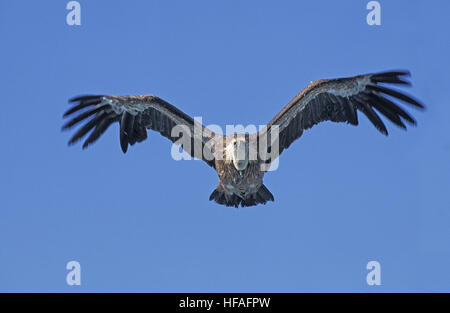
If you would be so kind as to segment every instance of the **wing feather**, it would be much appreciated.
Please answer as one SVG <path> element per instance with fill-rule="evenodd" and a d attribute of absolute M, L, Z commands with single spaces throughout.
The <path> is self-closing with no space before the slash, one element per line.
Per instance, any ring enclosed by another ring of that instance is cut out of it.
<path fill-rule="evenodd" d="M 133 96 L 111 96 L 100 95 L 98 96 L 91 95 L 76 97 L 70 100 L 75 105 L 64 113 L 64 117 L 75 116 L 64 125 L 62 129 L 67 129 L 83 121 L 88 121 L 74 135 L 70 140 L 68 144 L 73 144 L 93 130 L 82 145 L 84 149 L 96 141 L 107 129 L 112 123 L 117 122 L 120 124 L 120 145 L 123 152 L 126 153 L 129 145 L 133 145 L 137 142 L 141 142 L 147 138 L 147 133 L 146 129 L 150 129 L 159 133 L 173 142 L 177 141 L 180 137 L 172 137 L 172 130 L 174 126 L 179 125 L 187 126 L 191 134 L 182 134 L 191 136 L 188 140 L 195 143 L 195 140 L 200 140 L 203 148 L 206 144 L 215 134 L 207 128 L 200 124 L 177 108 L 165 101 L 153 95 Z M 194 138 L 194 126 L 202 127 L 202 133 L 201 138 Z M 194 145 L 191 144 L 190 150 L 183 146 L 184 150 L 194 157 Z M 207 164 L 214 167 L 214 160 L 204 160 Z M 83 112 L 77 113 L 84 108 Z M 88 120 L 92 115 L 92 119 Z"/>
<path fill-rule="evenodd" d="M 276 141 L 279 145 L 279 153 L 290 146 L 304 131 L 323 121 L 344 122 L 354 125 L 358 125 L 358 111 L 362 112 L 381 133 L 388 135 L 387 128 L 375 110 L 399 127 L 406 129 L 403 120 L 412 125 L 416 124 L 414 118 L 396 103 L 385 96 L 408 103 L 417 108 L 425 108 L 419 101 L 404 93 L 378 84 L 393 84 L 410 85 L 409 81 L 403 79 L 411 74 L 407 71 L 392 71 L 379 73 L 362 75 L 346 78 L 322 80 L 315 81 L 310 84 L 295 97 L 273 118 L 259 134 L 260 136 L 270 132 L 273 125 L 277 125 L 279 129 L 279 137 Z"/>

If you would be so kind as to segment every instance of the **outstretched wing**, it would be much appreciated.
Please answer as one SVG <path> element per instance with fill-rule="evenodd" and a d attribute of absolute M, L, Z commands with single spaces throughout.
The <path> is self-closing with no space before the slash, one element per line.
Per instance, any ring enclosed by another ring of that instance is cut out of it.
<path fill-rule="evenodd" d="M 206 155 L 203 149 L 214 135 L 211 131 L 169 103 L 153 95 L 130 96 L 94 95 L 76 97 L 68 101 L 75 104 L 64 114 L 64 118 L 76 113 L 78 114 L 64 125 L 62 129 L 68 129 L 82 122 L 87 121 L 73 136 L 69 141 L 69 145 L 73 144 L 91 132 L 83 144 L 83 149 L 95 142 L 107 129 L 113 123 L 117 121 L 120 125 L 120 143 L 123 153 L 127 151 L 129 145 L 133 145 L 137 142 L 141 142 L 147 138 L 147 128 L 156 131 L 173 142 L 177 141 L 181 135 L 179 131 L 172 137 L 172 129 L 177 125 L 183 125 L 180 129 L 184 129 L 183 136 L 190 136 L 182 140 L 190 140 L 189 145 L 182 144 L 183 149 L 193 157 L 201 158 L 214 168 L 214 159 L 210 159 L 212 154 Z M 201 153 L 194 154 L 194 147 L 201 147 Z M 194 126 L 199 128 L 194 131 Z"/>
<path fill-rule="evenodd" d="M 378 85 L 379 83 L 409 85 L 408 81 L 404 80 L 404 76 L 411 76 L 408 71 L 374 73 L 347 78 L 320 80 L 311 83 L 285 106 L 267 125 L 263 131 L 270 131 L 273 125 L 278 125 L 279 136 L 278 140 L 273 139 L 274 144 L 279 144 L 279 154 L 301 136 L 304 131 L 323 121 L 344 122 L 354 125 L 358 125 L 358 118 L 357 111 L 361 111 L 382 134 L 389 135 L 386 127 L 375 110 L 383 115 L 392 122 L 401 128 L 406 129 L 404 121 L 415 126 L 416 123 L 412 116 L 394 102 L 385 96 L 389 96 L 396 100 L 400 100 L 418 108 L 423 108 L 423 105 L 411 97 L 399 91 Z"/>

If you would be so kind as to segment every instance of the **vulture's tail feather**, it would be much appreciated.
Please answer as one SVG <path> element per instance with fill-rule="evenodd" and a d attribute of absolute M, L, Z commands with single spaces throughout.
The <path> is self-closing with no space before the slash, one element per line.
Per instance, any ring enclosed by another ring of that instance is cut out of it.
<path fill-rule="evenodd" d="M 220 184 L 219 184 L 215 190 L 211 193 L 209 200 L 213 202 L 213 200 L 219 204 L 224 205 L 230 207 L 240 207 L 238 206 L 245 207 L 254 206 L 258 204 L 265 204 L 269 201 L 274 201 L 274 198 L 271 192 L 263 184 L 255 194 L 251 194 L 244 198 L 242 198 L 234 194 L 232 195 L 227 195 Z"/>

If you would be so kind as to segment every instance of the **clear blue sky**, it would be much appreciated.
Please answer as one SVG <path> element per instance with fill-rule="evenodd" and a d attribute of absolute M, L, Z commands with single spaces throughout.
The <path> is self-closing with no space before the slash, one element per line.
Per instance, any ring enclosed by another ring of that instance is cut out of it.
<path fill-rule="evenodd" d="M 366 25 L 366 1 L 109 1 L 81 1 L 82 26 L 66 26 L 66 1 L 0 1 L 1 137 L 0 170 L 0 291 L 277 291 L 450 291 L 450 78 L 449 1 L 381 1 L 382 26 Z M 314 79 L 346 76 L 389 69 L 410 69 L 414 88 L 408 90 L 428 106 L 425 112 L 411 110 L 419 124 L 405 132 L 389 123 L 390 137 L 381 136 L 362 114 L 359 127 L 325 123 L 308 131 L 281 156 L 279 169 L 265 176 L 265 184 L 275 196 L 275 203 L 243 209 L 225 208 L 207 200 L 218 181 L 215 171 L 199 161 L 174 161 L 170 155 L 171 142 L 153 132 L 146 141 L 131 148 L 125 156 L 120 149 L 117 124 L 89 149 L 82 151 L 81 146 L 67 147 L 70 134 L 60 132 L 68 98 L 84 93 L 119 94 L 156 94 L 193 116 L 202 116 L 205 124 L 262 124 L 268 121 L 298 92 Z M 66 285 L 66 262 L 78 260 L 82 268 L 82 286 Z M 366 285 L 366 263 L 372 260 L 381 262 L 382 286 Z"/>

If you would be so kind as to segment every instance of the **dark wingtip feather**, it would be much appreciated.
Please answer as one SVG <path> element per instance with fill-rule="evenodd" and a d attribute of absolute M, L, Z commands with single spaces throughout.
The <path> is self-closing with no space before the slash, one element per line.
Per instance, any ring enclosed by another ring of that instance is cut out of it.
<path fill-rule="evenodd" d="M 423 109 L 425 108 L 424 105 L 419 102 L 419 101 L 408 95 L 399 91 L 385 87 L 377 85 L 367 85 L 367 88 L 375 91 L 383 93 L 396 98 L 412 105 L 418 108 Z"/>
<path fill-rule="evenodd" d="M 370 80 L 375 83 L 400 84 L 410 86 L 411 82 L 404 80 L 402 76 L 410 77 L 411 75 L 409 71 L 405 70 L 401 70 L 399 71 L 393 71 L 383 72 L 377 73 L 370 75 Z"/>
<path fill-rule="evenodd" d="M 382 96 L 375 93 L 371 93 L 367 96 L 374 102 L 377 103 L 382 106 L 391 111 L 402 118 L 412 126 L 416 126 L 417 124 L 416 120 L 406 111 L 396 104 L 388 99 Z"/>
<path fill-rule="evenodd" d="M 91 100 L 94 99 L 103 97 L 105 95 L 95 95 L 89 94 L 91 95 L 81 95 L 70 98 L 68 101 L 70 103 L 81 101 Z"/>
<path fill-rule="evenodd" d="M 63 117 L 66 117 L 77 111 L 89 106 L 97 104 L 101 102 L 102 101 L 97 101 L 99 102 L 83 102 L 78 105 L 72 107 L 66 111 L 63 115 Z"/>
<path fill-rule="evenodd" d="M 98 125 L 98 124 L 104 117 L 105 112 L 100 112 L 89 121 L 76 132 L 71 139 L 70 138 L 69 145 L 70 145 L 76 142 L 83 137 L 91 130 Z"/>
<path fill-rule="evenodd" d="M 86 148 L 97 140 L 107 129 L 114 121 L 114 117 L 113 114 L 109 114 L 111 115 L 107 116 L 100 121 L 97 125 L 93 131 L 85 141 L 81 148 L 85 149 Z"/>
<path fill-rule="evenodd" d="M 360 111 L 363 112 L 375 127 L 375 128 L 383 134 L 387 136 L 388 136 L 388 132 L 386 127 L 383 122 L 373 109 L 371 107 L 368 103 L 366 103 L 365 99 L 361 99 L 361 96 L 354 96 L 352 99 L 356 104 Z"/>
<path fill-rule="evenodd" d="M 96 107 L 82 113 L 70 120 L 65 124 L 63 126 L 63 130 L 66 129 L 68 129 L 82 121 L 95 114 L 103 110 L 104 108 L 104 106 L 99 106 L 101 107 Z"/>
<path fill-rule="evenodd" d="M 379 72 L 372 75 L 375 76 L 406 76 L 410 77 L 411 75 L 410 71 L 408 70 L 390 70 L 392 71 Z"/>
<path fill-rule="evenodd" d="M 104 96 L 79 96 L 81 97 L 77 97 L 70 99 L 69 98 L 69 103 L 74 102 L 80 102 L 76 105 L 75 105 L 66 111 L 63 115 L 63 117 L 65 117 L 78 111 L 89 106 L 91 106 L 99 104 L 102 102 L 102 97 Z"/>
<path fill-rule="evenodd" d="M 371 77 L 371 81 L 375 83 L 376 83 L 397 84 L 409 86 L 411 86 L 411 82 L 404 80 L 398 77 L 385 77 L 381 76 L 379 77 Z"/>

